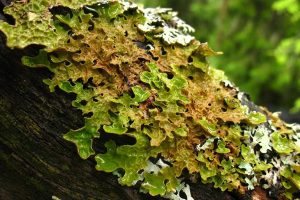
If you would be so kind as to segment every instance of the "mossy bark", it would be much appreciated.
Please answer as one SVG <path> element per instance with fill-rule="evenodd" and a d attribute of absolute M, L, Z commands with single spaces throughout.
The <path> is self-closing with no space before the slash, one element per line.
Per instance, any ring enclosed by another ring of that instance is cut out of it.
<path fill-rule="evenodd" d="M 78 156 L 76 150 L 73 145 L 62 138 L 62 134 L 73 128 L 80 127 L 82 118 L 80 112 L 71 106 L 71 97 L 62 92 L 50 93 L 48 87 L 41 81 L 50 74 L 47 70 L 33 70 L 23 66 L 20 62 L 19 52 L 9 50 L 4 46 L 5 42 L 2 36 L 0 51 L 0 109 L 1 113 L 0 118 L 0 145 L 1 149 L 0 158 L 1 165 L 0 188 L 0 198 L 5 200 L 14 199 L 50 199 L 54 196 L 64 199 L 100 199 L 119 200 L 132 199 L 136 200 L 141 199 L 160 199 L 139 194 L 137 190 L 132 188 L 123 187 L 119 185 L 115 176 L 94 170 L 94 160 L 84 161 Z M 209 186 L 200 184 L 193 184 L 192 188 L 193 196 L 197 199 L 236 199 L 227 192 L 224 193 Z M 35 50 L 34 47 L 25 51 L 31 52 Z"/>
<path fill-rule="evenodd" d="M 118 200 L 161 199 L 157 197 L 140 194 L 137 189 L 120 186 L 115 176 L 94 170 L 95 163 L 91 158 L 87 161 L 81 159 L 78 155 L 75 146 L 63 139 L 62 135 L 71 129 L 75 129 L 83 125 L 82 113 L 70 105 L 73 97 L 58 90 L 54 93 L 50 93 L 48 88 L 41 80 L 50 76 L 47 69 L 31 69 L 22 65 L 20 61 L 24 53 L 16 50 L 12 51 L 5 47 L 5 38 L 1 34 L 0 47 L 0 160 L 0 199 L 8 200 L 29 199 L 50 199 L 54 196 L 64 200 L 69 199 L 99 199 Z M 221 191 L 200 183 L 191 184 L 192 197 L 196 200 L 210 200 L 252 199 L 251 194 L 237 197 L 231 193 Z M 38 49 L 37 45 L 23 50 L 28 54 L 35 54 Z M 105 147 L 99 145 L 99 152 L 104 152 Z M 0 14 L 2 18 L 6 18 Z"/>
<path fill-rule="evenodd" d="M 71 199 L 101 199 L 118 200 L 159 199 L 138 193 L 138 189 L 124 187 L 120 186 L 115 176 L 94 170 L 95 162 L 91 159 L 87 161 L 83 160 L 79 157 L 73 144 L 68 142 L 62 138 L 63 133 L 81 126 L 83 122 L 80 111 L 71 106 L 72 97 L 58 91 L 54 93 L 50 93 L 48 87 L 41 81 L 50 75 L 46 69 L 35 70 L 25 67 L 20 63 L 21 57 L 19 51 L 12 51 L 5 47 L 4 37 L 2 36 L 0 43 L 0 119 L 0 169 L 1 173 L 0 180 L 0 199 L 6 200 L 31 199 L 51 199 L 52 195 L 58 197 L 64 200 Z M 193 195 L 196 200 L 205 199 L 235 199 L 232 195 L 226 192 L 224 193 L 220 191 L 199 183 L 200 184 L 192 184 L 192 191 Z M 38 48 L 32 47 L 26 49 L 27 53 L 34 52 Z"/>

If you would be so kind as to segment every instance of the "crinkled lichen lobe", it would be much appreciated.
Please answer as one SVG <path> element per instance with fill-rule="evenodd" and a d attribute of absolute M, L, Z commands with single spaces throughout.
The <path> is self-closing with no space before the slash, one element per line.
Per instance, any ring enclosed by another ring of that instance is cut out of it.
<path fill-rule="evenodd" d="M 77 94 L 73 104 L 85 114 L 85 126 L 77 130 L 72 130 L 63 137 L 76 144 L 80 156 L 85 159 L 96 153 L 92 147 L 93 139 L 105 134 L 127 135 L 135 139 L 136 144 L 119 146 L 113 141 L 106 142 L 107 153 L 96 155 L 97 169 L 118 174 L 120 184 L 131 186 L 142 180 L 141 189 L 153 195 L 159 195 L 171 198 L 177 197 L 179 191 L 189 192 L 180 181 L 183 169 L 187 169 L 190 174 L 199 172 L 203 182 L 212 183 L 218 188 L 243 192 L 258 185 L 268 188 L 280 184 L 287 189 L 289 195 L 299 188 L 299 130 L 287 125 L 265 110 L 250 111 L 247 105 L 241 103 L 242 93 L 228 81 L 222 72 L 209 66 L 205 57 L 220 54 L 210 49 L 206 43 L 201 43 L 188 34 L 194 30 L 178 18 L 176 13 L 168 9 L 143 9 L 131 3 L 120 1 L 56 1 L 33 1 L 15 3 L 5 9 L 6 13 L 12 15 L 16 21 L 15 25 L 10 25 L 4 22 L 0 22 L 0 29 L 6 34 L 8 47 L 23 48 L 31 44 L 39 44 L 45 46 L 36 57 L 23 57 L 23 64 L 32 67 L 46 67 L 53 73 L 53 77 L 44 81 L 53 92 L 57 86 L 65 92 Z M 165 164 L 153 162 L 153 158 L 161 158 Z M 125 173 L 118 173 L 121 168 Z M 268 181 L 271 175 L 273 181 Z"/>

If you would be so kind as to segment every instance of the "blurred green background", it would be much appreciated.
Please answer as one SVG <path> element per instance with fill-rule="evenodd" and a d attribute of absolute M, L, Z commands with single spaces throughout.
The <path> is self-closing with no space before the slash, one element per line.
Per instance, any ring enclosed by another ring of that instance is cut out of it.
<path fill-rule="evenodd" d="M 147 7 L 170 7 L 179 13 L 180 17 L 196 29 L 195 36 L 202 42 L 208 42 L 211 48 L 217 51 L 222 51 L 225 55 L 210 58 L 211 65 L 224 70 L 229 78 L 242 90 L 250 94 L 253 101 L 258 104 L 269 107 L 273 111 L 282 110 L 284 114 L 289 113 L 288 116 L 293 116 L 293 120 L 300 121 L 300 22 L 300 0 L 245 0 L 241 1 L 237 0 L 135 0 L 134 2 L 143 4 Z"/>

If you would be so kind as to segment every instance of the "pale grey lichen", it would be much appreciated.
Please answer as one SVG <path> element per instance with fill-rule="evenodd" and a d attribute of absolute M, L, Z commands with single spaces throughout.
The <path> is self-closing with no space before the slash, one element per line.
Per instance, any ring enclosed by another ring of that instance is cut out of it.
<path fill-rule="evenodd" d="M 133 3 L 134 2 L 121 1 L 122 6 L 123 4 L 123 9 L 125 10 L 134 9 L 138 9 L 139 8 L 137 4 Z"/>
<path fill-rule="evenodd" d="M 157 163 L 155 164 L 150 161 L 148 161 L 148 165 L 147 166 L 144 170 L 144 172 L 158 174 L 161 169 L 159 165 Z"/>
<path fill-rule="evenodd" d="M 253 180 L 248 179 L 250 178 L 245 178 L 245 182 L 246 180 L 248 190 L 254 190 L 254 188 L 253 181 L 254 183 L 256 179 L 254 176 Z"/>
<path fill-rule="evenodd" d="M 232 88 L 234 88 L 238 90 L 238 88 L 236 88 L 232 82 L 228 80 L 222 80 L 221 83 L 223 83 L 225 87 Z"/>
<path fill-rule="evenodd" d="M 196 150 L 199 152 L 201 150 L 205 150 L 211 146 L 215 140 L 216 139 L 220 138 L 218 137 L 215 137 L 207 139 L 203 145 L 199 144 L 196 146 Z"/>
<path fill-rule="evenodd" d="M 194 199 L 191 195 L 190 186 L 187 184 L 183 182 L 182 182 L 176 190 L 176 192 L 174 193 L 169 193 L 164 196 L 164 198 L 166 198 L 174 200 L 194 200 Z M 184 193 L 186 196 L 186 198 L 181 197 L 180 194 L 180 193 Z"/>
<path fill-rule="evenodd" d="M 254 173 L 252 165 L 250 163 L 242 161 L 240 165 L 238 166 L 240 169 L 244 169 L 245 170 L 245 174 L 249 175 L 253 175 Z"/>
<path fill-rule="evenodd" d="M 186 45 L 190 43 L 194 38 L 193 36 L 183 34 L 180 30 L 173 28 L 171 28 L 166 26 L 164 27 L 163 28 L 163 32 L 160 34 L 154 36 L 157 38 L 161 38 L 168 44 L 175 44 L 177 43 L 182 45 Z"/>
<path fill-rule="evenodd" d="M 271 145 L 270 134 L 272 133 L 269 128 L 268 128 L 264 125 L 260 125 L 254 129 L 250 130 L 250 133 L 246 133 L 251 137 L 253 141 L 249 144 L 252 146 L 253 149 L 257 144 L 261 147 L 260 150 L 261 153 L 267 153 L 268 150 L 272 150 Z"/>
<path fill-rule="evenodd" d="M 194 30 L 191 26 L 187 24 L 182 20 L 177 17 L 177 12 L 172 11 L 172 9 L 166 8 L 149 8 L 145 9 L 141 9 L 145 16 L 146 19 L 144 24 L 139 24 L 138 27 L 140 30 L 146 33 L 153 33 L 155 38 L 162 38 L 163 41 L 169 45 L 174 44 L 180 44 L 184 46 L 189 44 L 189 43 L 196 38 L 188 34 L 194 32 Z"/>

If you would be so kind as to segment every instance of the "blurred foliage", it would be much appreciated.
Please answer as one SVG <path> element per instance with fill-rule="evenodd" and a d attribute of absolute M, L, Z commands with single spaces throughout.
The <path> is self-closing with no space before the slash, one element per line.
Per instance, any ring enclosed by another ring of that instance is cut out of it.
<path fill-rule="evenodd" d="M 224 52 L 224 56 L 218 56 L 210 59 L 211 64 L 224 70 L 231 80 L 243 90 L 250 94 L 253 100 L 257 103 L 278 109 L 290 109 L 294 112 L 300 112 L 300 35 L 299 31 L 300 23 L 300 2 L 297 0 L 256 0 L 236 1 L 222 0 L 218 1 L 214 0 L 176 0 L 176 2 L 171 0 L 137 0 L 135 1 L 149 7 L 170 7 L 179 12 L 179 16 L 185 20 L 196 29 L 195 35 L 200 41 L 207 42 L 213 49 Z"/>

